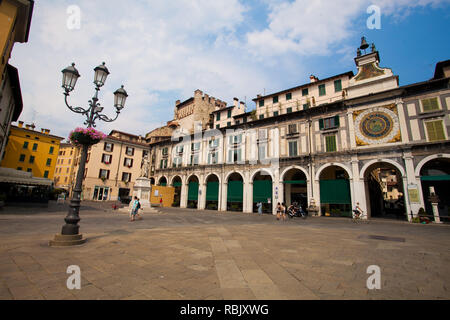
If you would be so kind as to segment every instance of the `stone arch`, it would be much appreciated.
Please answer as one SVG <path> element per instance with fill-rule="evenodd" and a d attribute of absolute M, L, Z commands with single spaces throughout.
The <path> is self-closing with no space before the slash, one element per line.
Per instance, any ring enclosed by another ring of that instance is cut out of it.
<path fill-rule="evenodd" d="M 227 183 L 229 179 L 230 176 L 234 173 L 235 173 L 239 174 L 242 178 L 242 179 L 245 184 L 245 176 L 242 171 L 236 170 L 232 171 L 231 171 L 226 174 L 224 181 L 224 183 Z"/>
<path fill-rule="evenodd" d="M 168 183 L 169 179 L 164 175 L 163 175 L 159 177 L 158 180 L 158 185 L 160 185 L 162 179 L 164 178 L 166 181 L 166 185 Z"/>
<path fill-rule="evenodd" d="M 421 160 L 416 167 L 415 172 L 415 176 L 418 177 L 420 176 L 420 172 L 422 168 L 425 164 L 431 160 L 433 160 L 439 158 L 450 158 L 450 154 L 434 154 L 436 155 L 431 155 Z"/>
<path fill-rule="evenodd" d="M 191 175 L 187 176 L 187 179 L 186 177 L 185 183 L 189 183 L 189 180 L 193 177 L 195 176 L 199 182 L 201 181 L 197 174 L 193 173 Z"/>
<path fill-rule="evenodd" d="M 177 178 L 181 178 L 180 179 L 183 184 L 183 178 L 182 176 L 177 174 L 177 175 L 172 176 L 171 180 L 170 178 L 170 184 L 168 185 L 172 186 L 175 179 L 175 178 L 179 177 Z"/>
<path fill-rule="evenodd" d="M 271 171 L 265 168 L 260 168 L 253 171 L 253 172 L 250 177 L 250 182 L 253 182 L 254 178 L 255 178 L 256 174 L 263 172 L 265 172 L 270 175 L 271 178 L 273 183 L 274 183 L 274 176 Z"/>
<path fill-rule="evenodd" d="M 360 172 L 360 179 L 363 180 L 364 180 L 365 171 L 372 165 L 376 163 L 380 163 L 383 162 L 388 163 L 392 165 L 397 169 L 398 169 L 403 178 L 404 176 L 405 178 L 406 174 L 404 168 L 396 161 L 389 159 L 374 159 L 365 164 L 362 168 Z"/>
<path fill-rule="evenodd" d="M 213 175 L 217 177 L 219 181 L 219 184 L 221 184 L 221 180 L 220 175 L 212 172 L 208 174 L 207 174 L 204 179 L 203 183 L 206 184 L 208 180 L 209 177 Z"/>
<path fill-rule="evenodd" d="M 328 163 L 319 168 L 319 169 L 316 173 L 315 180 L 320 180 L 320 176 L 323 170 L 331 166 L 336 166 L 341 168 L 345 170 L 347 173 L 349 177 L 349 180 L 352 180 L 353 178 L 352 172 L 348 167 L 343 164 L 339 163 Z"/>
<path fill-rule="evenodd" d="M 305 174 L 307 180 L 310 180 L 309 174 L 308 174 L 307 170 L 299 166 L 293 165 L 294 166 L 290 166 L 284 169 L 280 175 L 280 181 L 283 181 L 284 179 L 285 174 L 290 170 L 293 169 L 297 169 L 301 171 Z"/>

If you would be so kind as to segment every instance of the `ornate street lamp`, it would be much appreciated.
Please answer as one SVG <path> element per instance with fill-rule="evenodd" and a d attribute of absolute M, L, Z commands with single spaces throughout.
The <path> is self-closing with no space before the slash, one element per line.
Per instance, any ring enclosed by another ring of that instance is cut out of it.
<path fill-rule="evenodd" d="M 103 109 L 98 102 L 98 93 L 100 89 L 105 83 L 106 79 L 109 74 L 104 62 L 95 68 L 94 82 L 95 86 L 95 94 L 89 102 L 89 108 L 85 109 L 80 107 L 73 107 L 68 102 L 69 93 L 74 90 L 77 80 L 80 75 L 74 64 L 62 70 L 63 75 L 62 86 L 64 88 L 65 102 L 66 106 L 72 111 L 86 116 L 86 121 L 83 123 L 89 128 L 96 127 L 95 122 L 97 119 L 107 122 L 112 122 L 116 120 L 119 114 L 124 107 L 128 95 L 122 86 L 114 92 L 114 104 L 116 115 L 114 118 L 110 118 L 104 114 L 101 113 Z M 84 243 L 85 241 L 79 233 L 79 211 L 81 199 L 82 185 L 85 168 L 85 164 L 87 159 L 88 149 L 91 144 L 85 142 L 81 143 L 81 156 L 74 189 L 73 190 L 69 211 L 65 219 L 66 224 L 62 228 L 61 234 L 55 235 L 55 239 L 50 241 L 50 245 L 55 246 L 66 246 Z"/>

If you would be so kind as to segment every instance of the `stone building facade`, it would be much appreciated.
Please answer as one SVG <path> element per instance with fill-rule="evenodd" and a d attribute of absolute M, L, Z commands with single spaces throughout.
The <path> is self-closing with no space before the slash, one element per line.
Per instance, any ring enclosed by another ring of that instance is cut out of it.
<path fill-rule="evenodd" d="M 440 216 L 449 216 L 449 207 L 450 155 L 448 133 L 450 122 L 450 61 L 437 63 L 434 77 L 427 81 L 399 87 L 397 77 L 390 69 L 380 67 L 380 55 L 373 44 L 370 52 L 362 55 L 359 49 L 355 62 L 357 69 L 356 75 L 351 71 L 321 80 L 312 75 L 310 83 L 264 96 L 255 97 L 256 110 L 252 112 L 241 111 L 231 117 L 242 120 L 224 126 L 222 118 L 209 117 L 213 122 L 185 135 L 174 134 L 169 138 L 150 143 L 153 170 L 150 175 L 156 184 L 173 186 L 178 190 L 179 198 L 175 205 L 205 209 L 255 211 L 257 202 L 262 202 L 266 212 L 275 213 L 277 202 L 284 202 L 288 205 L 295 201 L 306 207 L 317 206 L 319 215 L 351 216 L 356 203 L 370 216 L 394 216 L 410 220 L 422 208 L 432 215 L 428 197 L 433 188 L 440 198 L 439 211 Z M 389 170 L 396 178 L 397 199 L 387 198 L 376 172 Z"/>
<path fill-rule="evenodd" d="M 112 130 L 106 139 L 90 147 L 88 152 L 88 156 L 85 167 L 85 171 L 82 190 L 82 198 L 86 200 L 96 200 L 100 201 L 125 199 L 131 196 L 131 192 L 136 179 L 141 176 L 141 170 L 142 160 L 145 154 L 148 153 L 148 145 L 143 137 L 115 130 Z M 81 153 L 79 152 L 75 161 L 75 165 L 71 179 L 73 188 L 76 180 Z"/>

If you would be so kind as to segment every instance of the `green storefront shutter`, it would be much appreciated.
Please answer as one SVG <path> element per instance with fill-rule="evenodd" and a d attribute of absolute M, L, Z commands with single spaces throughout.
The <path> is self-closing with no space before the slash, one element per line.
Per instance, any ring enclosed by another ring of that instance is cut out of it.
<path fill-rule="evenodd" d="M 218 201 L 219 187 L 219 182 L 217 181 L 213 181 L 211 182 L 207 182 L 206 200 L 209 201 Z"/>
<path fill-rule="evenodd" d="M 230 202 L 243 202 L 243 181 L 229 181 L 227 185 L 227 201 Z"/>
<path fill-rule="evenodd" d="M 182 183 L 180 182 L 174 182 L 173 185 L 173 187 L 181 187 L 182 185 Z"/>
<path fill-rule="evenodd" d="M 335 180 L 320 180 L 320 204 L 351 204 L 350 187 L 349 180 L 343 179 L 339 179 Z"/>
<path fill-rule="evenodd" d="M 194 201 L 198 200 L 198 191 L 199 183 L 197 182 L 189 182 L 188 189 L 188 200 L 192 200 Z"/>
<path fill-rule="evenodd" d="M 268 203 L 268 198 L 272 199 L 272 181 L 270 180 L 255 180 L 253 183 L 253 202 L 257 202 Z"/>
<path fill-rule="evenodd" d="M 450 181 L 450 175 L 440 175 L 436 176 L 422 176 L 420 177 L 421 181 Z"/>

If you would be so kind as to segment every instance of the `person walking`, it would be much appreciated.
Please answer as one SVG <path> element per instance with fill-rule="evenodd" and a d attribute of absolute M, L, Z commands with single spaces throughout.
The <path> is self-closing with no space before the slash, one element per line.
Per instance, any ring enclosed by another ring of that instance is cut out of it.
<path fill-rule="evenodd" d="M 262 203 L 260 202 L 258 202 L 257 205 L 258 214 L 262 214 Z"/>
<path fill-rule="evenodd" d="M 279 220 L 280 220 L 281 212 L 282 208 L 281 207 L 280 201 L 279 203 L 278 201 L 277 206 L 276 219 Z"/>
<path fill-rule="evenodd" d="M 286 208 L 285 203 L 282 203 L 281 206 L 281 213 L 280 211 L 283 221 L 286 221 Z"/>
<path fill-rule="evenodd" d="M 135 217 L 137 214 L 139 218 L 141 218 L 138 212 L 141 206 L 141 205 L 136 195 L 134 198 L 130 215 L 131 217 L 130 221 L 135 221 Z"/>

